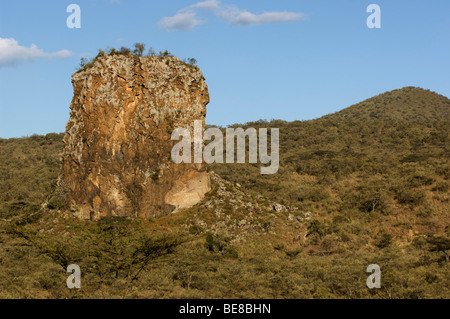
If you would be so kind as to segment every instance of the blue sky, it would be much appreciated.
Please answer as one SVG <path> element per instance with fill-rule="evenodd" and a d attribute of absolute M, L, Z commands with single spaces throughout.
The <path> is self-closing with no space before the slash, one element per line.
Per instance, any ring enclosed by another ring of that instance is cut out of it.
<path fill-rule="evenodd" d="M 207 118 L 207 124 L 225 125 L 261 119 L 306 120 L 334 112 L 377 94 L 406 86 L 420 86 L 450 97 L 450 1 L 380 0 L 365 1 L 359 0 L 280 0 L 276 1 L 258 0 L 189 1 L 185 0 L 157 1 L 130 0 L 12 1 L 0 1 L 0 137 L 5 138 L 64 131 L 69 115 L 69 107 L 72 97 L 71 77 L 82 56 L 94 57 L 98 48 L 129 46 L 136 42 L 143 42 L 159 51 L 167 49 L 179 58 L 195 57 L 205 76 L 211 95 Z M 66 7 L 73 2 L 81 7 L 81 29 L 68 29 Z M 381 29 L 368 29 L 366 7 L 373 2 L 381 7 Z"/>

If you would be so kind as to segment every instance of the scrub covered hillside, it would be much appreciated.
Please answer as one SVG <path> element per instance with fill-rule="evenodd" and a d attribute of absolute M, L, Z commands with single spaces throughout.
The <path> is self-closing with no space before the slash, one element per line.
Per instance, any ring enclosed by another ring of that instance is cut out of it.
<path fill-rule="evenodd" d="M 203 201 L 190 209 L 160 218 L 146 219 L 111 217 L 95 222 L 78 220 L 68 211 L 63 197 L 54 190 L 60 169 L 60 153 L 63 146 L 61 133 L 0 141 L 0 298 L 137 298 L 449 298 L 450 205 L 449 201 L 450 165 L 449 118 L 450 104 L 447 98 L 419 88 L 405 88 L 383 94 L 323 118 L 306 122 L 262 121 L 247 123 L 243 127 L 280 128 L 280 169 L 278 174 L 261 176 L 259 164 L 214 164 L 208 166 L 212 181 L 212 189 Z M 82 272 L 82 289 L 72 291 L 66 287 L 66 266 L 72 263 L 80 265 Z M 379 264 L 382 272 L 382 289 L 369 290 L 366 286 L 368 264 Z"/>

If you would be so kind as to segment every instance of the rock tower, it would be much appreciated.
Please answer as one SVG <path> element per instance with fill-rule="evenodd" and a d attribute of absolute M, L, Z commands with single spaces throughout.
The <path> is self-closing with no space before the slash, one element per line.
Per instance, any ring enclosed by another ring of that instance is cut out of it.
<path fill-rule="evenodd" d="M 205 164 L 174 164 L 171 159 L 171 151 L 175 141 L 170 140 L 172 131 L 178 127 L 189 128 L 192 134 L 195 119 L 204 121 L 209 100 L 208 89 L 201 71 L 196 67 L 185 63 L 174 57 L 138 57 L 130 55 L 107 55 L 99 58 L 88 68 L 83 69 L 72 76 L 74 95 L 70 108 L 70 118 L 67 124 L 64 140 L 63 162 L 60 183 L 68 196 L 71 208 L 79 218 L 96 220 L 103 216 L 130 216 L 153 217 L 166 215 L 178 209 L 189 207 L 199 202 L 210 188 Z"/>

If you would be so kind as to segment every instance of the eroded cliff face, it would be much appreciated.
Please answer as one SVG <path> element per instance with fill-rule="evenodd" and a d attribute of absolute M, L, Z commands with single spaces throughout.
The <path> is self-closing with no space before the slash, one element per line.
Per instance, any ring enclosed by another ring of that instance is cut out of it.
<path fill-rule="evenodd" d="M 194 120 L 204 120 L 209 99 L 208 89 L 201 71 L 174 58 L 121 56 L 105 56 L 97 59 L 91 68 L 75 73 L 72 78 L 74 95 L 70 108 L 70 118 L 67 124 L 64 140 L 65 145 L 60 183 L 68 195 L 71 207 L 77 216 L 84 219 L 97 219 L 103 216 L 132 216 L 151 217 L 165 215 L 179 209 L 191 206 L 201 200 L 210 187 L 205 164 L 174 164 L 171 159 L 171 150 L 175 142 L 171 140 L 171 133 L 175 128 L 184 127 L 193 131 Z"/>

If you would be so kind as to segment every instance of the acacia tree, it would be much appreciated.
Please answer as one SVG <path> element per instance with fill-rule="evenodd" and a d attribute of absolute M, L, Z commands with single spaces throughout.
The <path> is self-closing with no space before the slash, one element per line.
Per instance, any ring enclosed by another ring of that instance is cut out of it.
<path fill-rule="evenodd" d="M 150 57 L 156 56 L 156 53 L 152 47 L 150 47 L 148 51 L 147 56 Z"/>
<path fill-rule="evenodd" d="M 122 46 L 119 51 L 121 54 L 130 54 L 131 52 L 131 50 L 130 49 L 123 46 Z"/>
<path fill-rule="evenodd" d="M 172 57 L 173 55 L 167 50 L 163 51 L 160 51 L 159 54 L 160 57 Z"/>
<path fill-rule="evenodd" d="M 187 61 L 188 64 L 195 65 L 197 64 L 197 60 L 194 58 L 188 58 Z"/>
<path fill-rule="evenodd" d="M 81 69 L 82 69 L 91 62 L 88 58 L 83 57 L 82 59 L 81 57 L 80 63 L 78 68 Z"/>
<path fill-rule="evenodd" d="M 135 43 L 134 46 L 135 49 L 133 50 L 133 54 L 135 54 L 135 55 L 140 57 L 144 55 L 143 54 L 145 50 L 145 44 L 141 43 Z"/>
<path fill-rule="evenodd" d="M 428 249 L 431 251 L 443 252 L 445 254 L 445 258 L 447 262 L 450 260 L 450 256 L 449 256 L 448 252 L 450 249 L 450 239 L 444 237 L 438 236 L 440 237 L 432 237 L 427 239 L 428 244 L 432 246 Z"/>

